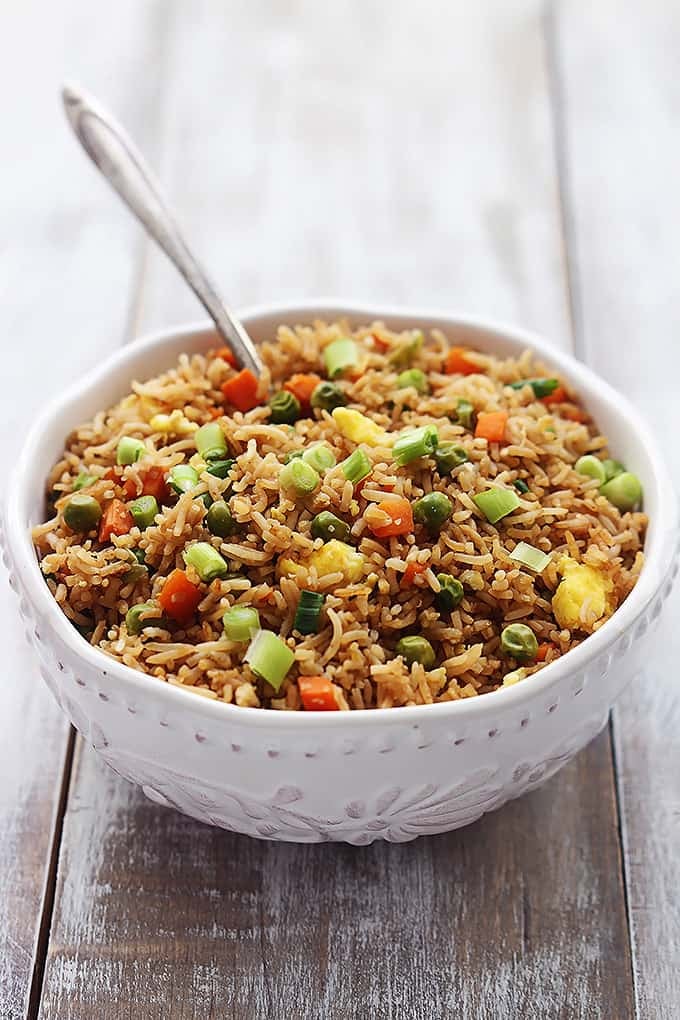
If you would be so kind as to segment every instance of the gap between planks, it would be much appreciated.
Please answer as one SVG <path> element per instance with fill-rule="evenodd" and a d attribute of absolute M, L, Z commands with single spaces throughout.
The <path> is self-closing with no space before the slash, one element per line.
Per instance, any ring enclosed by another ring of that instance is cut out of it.
<path fill-rule="evenodd" d="M 26 1020 L 37 1020 L 40 1010 L 55 903 L 61 845 L 75 758 L 76 745 L 81 739 L 72 725 L 69 730 L 64 756 L 59 797 L 55 814 L 43 895 L 35 957 L 28 1001 Z M 150 144 L 144 146 L 151 157 L 159 158 L 162 142 L 162 127 L 165 114 L 163 102 L 168 77 L 170 40 L 172 36 L 170 29 L 174 7 L 170 4 L 164 8 L 159 27 L 159 70 L 156 89 L 150 104 L 152 126 L 146 134 Z M 132 279 L 128 311 L 121 339 L 121 346 L 134 342 L 141 314 L 151 243 L 140 224 L 141 236 L 133 256 L 135 267 Z M 104 186 L 102 200 L 122 203 L 118 196 Z M 120 205 L 121 216 L 132 216 L 130 212 Z M 85 155 L 74 150 L 74 160 Z M 101 96 L 104 107 L 108 105 L 106 97 Z M 64 120 L 64 131 L 69 129 Z"/>

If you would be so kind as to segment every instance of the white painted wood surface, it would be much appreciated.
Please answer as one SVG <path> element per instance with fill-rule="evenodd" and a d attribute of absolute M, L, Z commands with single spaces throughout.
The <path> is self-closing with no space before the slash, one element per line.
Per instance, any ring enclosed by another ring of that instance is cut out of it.
<path fill-rule="evenodd" d="M 612 1003 L 625 1018 L 632 1003 L 610 747 L 606 736 L 542 791 L 464 832 L 401 848 L 378 845 L 358 854 L 344 847 L 272 847 L 201 828 L 152 804 L 104 769 L 88 748 L 77 755 L 66 820 L 41 1016 L 58 1017 L 68 1005 L 72 1017 L 127 1015 L 143 987 L 146 1017 L 228 1015 L 243 1017 L 432 1017 L 459 1010 L 463 1016 L 538 1015 L 548 1002 L 571 1017 L 589 1017 L 593 1003 Z M 235 8 L 205 2 L 177 9 L 167 50 L 162 123 L 162 172 L 187 231 L 232 302 L 246 302 L 321 292 L 461 306 L 528 323 L 564 344 L 570 343 L 545 47 L 538 4 L 493 4 L 476 13 L 465 4 L 394 5 L 387 20 L 379 3 L 354 4 L 341 16 L 309 3 L 291 3 L 283 16 L 274 4 Z M 136 324 L 138 331 L 196 315 L 195 303 L 160 257 L 149 251 Z"/>
<path fill-rule="evenodd" d="M 113 206 L 94 198 L 93 176 L 67 133 L 59 105 L 58 88 L 63 75 L 80 76 L 109 96 L 124 117 L 140 130 L 154 97 L 155 82 L 146 76 L 145 67 L 152 62 L 162 6 L 122 0 L 106 13 L 73 0 L 57 4 L 3 3 L 0 18 L 0 320 L 2 324 L 3 396 L 0 406 L 0 462 L 4 473 L 15 456 L 25 428 L 42 403 L 123 339 L 133 287 L 138 234 Z M 0 689 L 0 1018 L 23 1017 L 30 991 L 68 739 L 68 727 L 38 675 L 37 664 L 24 639 L 14 598 L 3 574 L 0 578 L 0 632 L 4 656 Z"/>
<path fill-rule="evenodd" d="M 680 6 L 676 3 L 603 0 L 596 5 L 564 4 L 554 27 L 562 100 L 558 115 L 565 140 L 567 204 L 571 238 L 571 265 L 583 356 L 608 380 L 632 397 L 655 426 L 671 466 L 680 474 L 678 427 L 680 423 L 680 289 L 678 269 L 680 249 L 680 79 L 677 72 L 680 49 Z M 614 713 L 614 736 L 621 804 L 621 822 L 639 1016 L 669 1020 L 680 1016 L 680 685 L 678 681 L 680 593 L 676 589 L 657 640 L 658 650 L 641 681 L 629 689 Z M 668 536 L 669 551 L 676 536 Z"/>
<path fill-rule="evenodd" d="M 673 363 L 680 313 L 673 273 L 680 219 L 676 181 L 680 18 L 676 4 L 567 0 L 551 5 L 548 22 L 540 0 L 382 4 L 377 0 L 323 6 L 308 0 L 238 4 L 215 0 L 120 0 L 115 6 L 6 0 L 0 35 L 0 223 L 0 300 L 6 385 L 0 464 L 12 458 L 23 425 L 44 398 L 126 336 L 200 314 L 195 302 L 160 256 L 143 247 L 138 231 L 69 139 L 55 95 L 61 77 L 76 77 L 115 110 L 162 172 L 182 223 L 232 303 L 327 293 L 365 299 L 454 306 L 523 323 L 571 347 L 569 281 L 574 299 L 577 350 L 601 372 L 633 395 L 663 431 L 675 464 L 676 380 L 657 366 Z M 669 624 L 643 686 L 618 709 L 614 722 L 623 845 L 621 860 L 613 754 L 606 734 L 545 788 L 462 832 L 401 847 L 290 847 L 256 843 L 203 827 L 157 807 L 104 768 L 88 747 L 78 745 L 61 836 L 59 802 L 67 735 L 22 642 L 9 594 L 0 586 L 0 620 L 7 664 L 0 699 L 0 1018 L 232 1017 L 477 1017 L 677 1017 L 680 934 L 677 785 L 679 700 L 673 683 L 678 640 Z M 60 842 L 53 917 L 50 847 Z M 45 963 L 45 984 L 26 1004 Z"/>

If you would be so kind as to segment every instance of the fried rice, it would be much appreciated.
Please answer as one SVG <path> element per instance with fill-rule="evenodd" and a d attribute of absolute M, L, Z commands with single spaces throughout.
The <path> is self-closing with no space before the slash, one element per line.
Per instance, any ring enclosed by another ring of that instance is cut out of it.
<path fill-rule="evenodd" d="M 527 351 L 515 359 L 453 348 L 437 329 L 424 339 L 417 329 L 396 333 L 377 322 L 352 330 L 346 322 L 283 327 L 261 349 L 264 371 L 243 402 L 242 376 L 226 348 L 185 356 L 160 376 L 131 384 L 130 394 L 73 431 L 47 482 L 49 519 L 32 530 L 45 581 L 62 611 L 89 643 L 129 667 L 211 698 L 245 707 L 363 709 L 425 704 L 475 697 L 519 681 L 524 682 L 598 629 L 630 593 L 642 568 L 646 517 L 639 509 L 618 509 L 601 490 L 602 479 L 575 470 L 582 457 L 608 458 L 607 442 L 565 379 L 557 379 Z M 298 377 L 328 378 L 328 347 L 339 339 L 352 339 L 350 364 L 335 369 L 336 400 L 362 417 L 349 419 L 302 396 L 290 423 L 273 423 L 269 399 Z M 232 607 L 256 608 L 260 631 L 276 635 L 294 657 L 282 680 L 247 662 L 249 643 L 227 636 L 222 617 Z M 295 491 L 281 483 L 284 467 L 321 442 L 332 450 L 334 465 L 321 471 L 311 492 Z M 432 449 L 399 465 L 394 442 L 433 425 L 440 452 L 454 444 L 463 461 L 445 470 Z M 220 477 L 196 451 L 196 427 L 218 422 L 232 463 Z M 447 518 L 434 526 L 420 515 L 395 525 L 389 506 L 415 506 L 433 491 L 448 498 Z M 68 506 L 76 490 L 95 500 L 104 515 L 83 533 L 68 526 Z M 197 543 L 209 543 L 226 564 L 220 576 L 205 581 L 184 554 Z M 190 611 L 174 617 L 163 593 L 171 575 L 196 595 Z M 333 514 L 350 530 L 341 544 L 312 534 L 312 521 L 325 511 Z M 324 597 L 309 634 L 295 627 L 301 589 Z M 514 507 L 492 524 L 475 497 L 501 489 Z M 518 623 L 531 632 L 531 653 L 514 658 L 503 633 Z M 206 527 L 210 505 L 225 503 L 233 531 L 220 537 Z M 144 526 L 127 510 L 149 490 L 157 496 L 157 511 Z M 196 479 L 187 491 L 174 491 L 168 480 L 179 465 L 193 466 Z M 462 598 L 452 607 L 440 594 L 445 577 L 462 584 Z M 357 480 L 345 462 L 358 448 L 368 461 L 368 473 Z M 406 655 L 403 637 L 423 638 L 434 656 Z M 138 440 L 139 459 L 120 465 L 120 440 Z M 540 553 L 540 571 L 517 558 L 519 542 Z M 547 378 L 553 389 L 542 397 L 533 383 Z M 141 607 L 134 627 L 129 610 Z"/>

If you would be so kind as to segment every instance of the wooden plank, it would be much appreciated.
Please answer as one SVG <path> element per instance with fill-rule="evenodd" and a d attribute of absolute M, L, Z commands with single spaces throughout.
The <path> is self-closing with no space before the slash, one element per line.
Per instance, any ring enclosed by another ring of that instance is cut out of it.
<path fill-rule="evenodd" d="M 422 839 L 411 845 L 376 844 L 362 849 L 339 845 L 291 845 L 262 842 L 205 827 L 149 802 L 83 747 L 75 762 L 76 779 L 67 816 L 43 1016 L 84 1020 L 134 1016 L 143 989 L 145 1019 L 160 1020 L 213 1016 L 260 1020 L 265 1017 L 383 1017 L 425 1020 L 441 1016 L 496 1018 L 500 1016 L 587 1018 L 608 1006 L 617 1020 L 633 1015 L 618 960 L 626 957 L 625 928 L 616 863 L 618 850 L 608 738 L 604 735 L 544 788 L 458 833 Z"/>
<path fill-rule="evenodd" d="M 4 5 L 0 49 L 0 150 L 3 173 L 0 208 L 4 242 L 0 251 L 0 304 L 3 310 L 3 428 L 0 432 L 0 463 L 5 474 L 17 454 L 17 443 L 42 403 L 121 339 L 125 326 L 133 276 L 134 233 L 129 225 L 101 200 L 100 186 L 77 152 L 61 114 L 57 92 L 61 76 L 67 69 L 107 95 L 137 125 L 153 97 L 153 84 L 141 73 L 156 49 L 159 5 L 149 5 L 142 17 L 134 0 L 126 0 L 107 13 L 86 9 L 76 0 L 59 4 L 17 3 Z M 0 1016 L 13 1018 L 25 1015 L 48 921 L 53 879 L 51 872 L 53 844 L 60 827 L 60 798 L 64 771 L 70 769 L 69 729 L 39 677 L 36 659 L 25 642 L 14 599 L 3 575 L 0 581 L 0 639 L 3 650 L 4 681 L 0 686 L 0 875 Z"/>
<path fill-rule="evenodd" d="M 680 229 L 680 196 L 676 182 L 680 153 L 677 126 L 678 83 L 677 55 L 680 44 L 680 8 L 662 0 L 642 4 L 609 0 L 593 5 L 566 3 L 559 10 L 555 25 L 556 55 L 562 97 L 561 130 L 568 140 L 565 168 L 573 255 L 573 281 L 578 300 L 583 350 L 588 361 L 646 412 L 676 474 L 680 468 L 680 450 L 677 443 L 680 310 L 675 270 Z M 676 1018 L 680 999 L 680 856 L 680 803 L 678 798 L 680 694 L 677 679 L 680 637 L 676 623 L 680 609 L 680 592 L 675 591 L 657 639 L 655 656 L 646 672 L 621 699 L 613 718 L 621 803 L 621 817 L 639 1017 Z"/>
<path fill-rule="evenodd" d="M 542 790 L 463 832 L 398 847 L 293 846 L 259 843 L 202 827 L 155 806 L 106 770 L 88 748 L 78 754 L 65 825 L 42 1017 L 110 1018 L 133 1014 L 143 989 L 145 1016 L 328 1017 L 540 1016 L 589 1017 L 605 1009 L 621 1019 L 633 1014 L 610 743 L 606 734 Z M 163 171 L 189 233 L 231 298 L 239 303 L 332 291 L 366 299 L 454 304 L 525 322 L 568 344 L 569 330 L 543 37 L 537 3 L 489 4 L 479 11 L 464 3 L 392 4 L 388 22 L 377 0 L 352 6 L 351 14 L 301 1 L 287 5 L 285 19 L 274 4 L 230 7 L 206 1 L 176 11 L 166 98 Z M 139 312 L 140 329 L 195 315 L 195 305 L 171 270 L 151 254 Z"/>

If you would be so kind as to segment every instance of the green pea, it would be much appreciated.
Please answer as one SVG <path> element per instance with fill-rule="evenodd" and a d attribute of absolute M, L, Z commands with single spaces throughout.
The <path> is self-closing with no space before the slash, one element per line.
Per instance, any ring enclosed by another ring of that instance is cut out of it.
<path fill-rule="evenodd" d="M 425 525 L 432 532 L 436 534 L 453 512 L 452 502 L 441 492 L 431 492 L 415 502 L 413 506 L 413 522 Z"/>
<path fill-rule="evenodd" d="M 611 459 L 606 459 L 602 462 L 605 473 L 605 481 L 608 481 L 625 471 L 624 465 L 619 461 Z"/>
<path fill-rule="evenodd" d="M 72 496 L 64 508 L 63 517 L 66 524 L 73 532 L 84 533 L 91 531 L 96 527 L 100 520 L 102 513 L 100 505 L 95 498 L 84 493 Z"/>
<path fill-rule="evenodd" d="M 350 537 L 350 527 L 342 520 L 329 511 L 322 511 L 314 517 L 311 523 L 311 534 L 314 539 L 321 538 L 325 542 L 335 539 L 342 542 L 348 542 Z"/>
<path fill-rule="evenodd" d="M 607 479 L 605 463 L 598 458 L 592 455 L 584 455 L 577 460 L 574 466 L 575 471 L 581 475 L 597 480 L 603 484 Z"/>
<path fill-rule="evenodd" d="M 449 474 L 457 467 L 469 460 L 467 452 L 463 447 L 450 442 L 445 442 L 439 444 L 433 455 L 440 475 L 444 476 Z"/>
<path fill-rule="evenodd" d="M 395 650 L 396 654 L 402 657 L 407 664 L 411 665 L 416 662 L 422 664 L 425 669 L 429 670 L 435 665 L 436 659 L 435 651 L 428 640 L 420 636 L 412 635 L 400 639 L 397 643 Z"/>
<path fill-rule="evenodd" d="M 162 625 L 162 619 L 158 616 L 151 617 L 146 615 L 150 612 L 158 613 L 158 608 L 148 603 L 141 603 L 130 608 L 127 613 L 125 619 L 126 627 L 129 634 L 134 635 L 140 634 L 142 630 L 148 627 L 157 627 Z"/>
<path fill-rule="evenodd" d="M 440 585 L 440 591 L 434 595 L 434 601 L 435 605 L 440 612 L 449 612 L 456 608 L 461 602 L 464 596 L 464 589 L 462 583 L 451 575 L 441 573 L 437 575 L 437 579 Z"/>
<path fill-rule="evenodd" d="M 269 404 L 271 411 L 270 421 L 275 424 L 291 424 L 299 419 L 301 412 L 301 407 L 300 403 L 293 393 L 286 390 L 282 390 L 277 393 L 270 399 Z"/>
<path fill-rule="evenodd" d="M 523 624 L 510 624 L 501 631 L 501 648 L 506 655 L 511 656 L 518 662 L 525 662 L 534 660 L 538 650 L 538 641 L 533 631 L 527 626 Z"/>
<path fill-rule="evenodd" d="M 209 508 L 205 518 L 205 522 L 208 529 L 213 535 L 224 538 L 228 537 L 233 534 L 237 527 L 228 505 L 224 500 L 216 500 Z"/>
<path fill-rule="evenodd" d="M 343 406 L 347 404 L 347 399 L 341 388 L 335 383 L 327 381 L 323 381 L 316 386 L 312 393 L 310 401 L 312 407 L 330 411 L 337 407 Z"/>
<path fill-rule="evenodd" d="M 419 369 L 407 369 L 399 374 L 396 381 L 398 389 L 413 387 L 419 394 L 425 394 L 429 392 L 429 385 L 427 377 L 423 371 Z"/>
<path fill-rule="evenodd" d="M 641 502 L 643 493 L 641 482 L 636 475 L 630 472 L 622 472 L 601 486 L 600 491 L 616 508 L 623 512 L 630 511 Z"/>
<path fill-rule="evenodd" d="M 464 427 L 468 429 L 472 429 L 474 418 L 474 407 L 468 400 L 461 398 L 457 400 L 456 415 L 457 421 Z"/>

